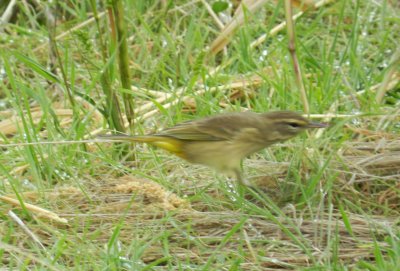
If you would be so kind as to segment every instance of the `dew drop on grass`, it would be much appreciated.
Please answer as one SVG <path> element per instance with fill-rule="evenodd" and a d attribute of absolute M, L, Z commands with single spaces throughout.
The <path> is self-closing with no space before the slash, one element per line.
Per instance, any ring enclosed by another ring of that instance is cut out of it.
<path fill-rule="evenodd" d="M 351 121 L 352 124 L 355 125 L 360 125 L 361 123 L 359 119 L 353 118 Z"/>
<path fill-rule="evenodd" d="M 229 17 L 229 15 L 224 13 L 225 12 L 220 12 L 218 15 L 218 16 L 223 23 L 225 24 L 229 23 L 232 19 L 230 15 Z"/>
<path fill-rule="evenodd" d="M 384 69 L 388 67 L 388 63 L 385 61 L 379 65 L 380 70 L 381 69 Z"/>
<path fill-rule="evenodd" d="M 279 263 L 279 262 L 280 261 L 275 258 L 271 258 L 271 260 L 270 258 L 271 262 L 276 264 Z"/>
<path fill-rule="evenodd" d="M 352 118 L 351 121 L 352 124 L 356 125 L 360 125 L 361 123 L 359 119 L 360 118 Z M 361 114 L 362 113 L 358 110 L 351 110 L 351 113 L 355 115 Z"/>
<path fill-rule="evenodd" d="M 268 54 L 268 50 L 264 49 L 264 51 L 263 49 L 260 56 L 259 57 L 260 62 L 261 61 L 265 61 L 266 57 Z"/>
<path fill-rule="evenodd" d="M 38 189 L 37 188 L 34 184 L 27 179 L 23 179 L 21 183 L 22 183 L 23 186 L 28 188 L 32 190 L 36 189 L 34 190 Z"/>
<path fill-rule="evenodd" d="M 173 80 L 170 78 L 168 78 L 168 84 L 170 88 L 171 88 L 175 87 L 173 85 Z"/>
<path fill-rule="evenodd" d="M 237 190 L 236 190 L 234 185 L 232 184 L 234 183 L 228 182 L 227 185 L 227 190 L 229 195 L 230 201 L 231 199 L 234 203 L 235 202 L 237 201 L 237 197 L 240 196 Z"/>
<path fill-rule="evenodd" d="M 376 16 L 376 15 L 375 11 L 371 11 L 369 16 L 368 20 L 370 23 L 374 21 L 374 19 Z"/>
<path fill-rule="evenodd" d="M 0 109 L 6 109 L 7 105 L 6 101 L 4 100 L 0 100 Z"/>

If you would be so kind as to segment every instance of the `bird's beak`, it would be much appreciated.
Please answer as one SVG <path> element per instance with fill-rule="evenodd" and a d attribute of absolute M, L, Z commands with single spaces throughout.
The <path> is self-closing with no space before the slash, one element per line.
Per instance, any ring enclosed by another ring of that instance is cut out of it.
<path fill-rule="evenodd" d="M 307 128 L 325 128 L 329 126 L 329 125 L 330 124 L 326 123 L 310 122 L 307 126 Z"/>

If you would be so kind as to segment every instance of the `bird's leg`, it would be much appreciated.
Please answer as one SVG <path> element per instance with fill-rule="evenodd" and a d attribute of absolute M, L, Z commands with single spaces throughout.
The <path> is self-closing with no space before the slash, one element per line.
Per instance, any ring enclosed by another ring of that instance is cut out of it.
<path fill-rule="evenodd" d="M 235 169 L 234 172 L 236 176 L 237 180 L 240 186 L 241 185 L 248 186 L 252 186 L 250 182 L 244 178 L 243 177 L 243 176 L 240 169 Z"/>
<path fill-rule="evenodd" d="M 243 177 L 241 170 L 237 169 L 235 170 L 234 171 L 239 185 L 239 190 L 243 190 L 241 189 L 240 188 L 243 187 L 241 188 L 245 187 L 249 189 L 254 191 L 255 192 L 259 193 L 260 190 L 259 189 L 257 186 L 255 186 L 246 179 L 244 178 Z"/>

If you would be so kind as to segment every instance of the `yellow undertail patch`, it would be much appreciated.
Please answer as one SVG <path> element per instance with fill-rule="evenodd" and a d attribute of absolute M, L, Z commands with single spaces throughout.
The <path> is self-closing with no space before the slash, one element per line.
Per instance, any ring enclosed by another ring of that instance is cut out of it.
<path fill-rule="evenodd" d="M 161 141 L 154 141 L 149 144 L 151 144 L 157 147 L 161 148 L 170 152 L 178 156 L 178 157 L 185 158 L 182 152 L 182 147 L 180 143 L 175 141 L 173 141 L 169 142 L 164 140 L 159 140 Z"/>

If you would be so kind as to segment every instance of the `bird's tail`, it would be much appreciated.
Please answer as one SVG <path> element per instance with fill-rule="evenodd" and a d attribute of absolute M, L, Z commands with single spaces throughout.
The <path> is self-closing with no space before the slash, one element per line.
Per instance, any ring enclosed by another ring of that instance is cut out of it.
<path fill-rule="evenodd" d="M 125 142 L 138 142 L 151 143 L 155 141 L 160 140 L 160 136 L 156 136 L 148 135 L 140 136 L 120 135 L 100 135 L 96 137 L 101 140 L 107 140 Z"/>
<path fill-rule="evenodd" d="M 182 143 L 180 140 L 170 137 L 155 135 L 134 136 L 126 135 L 101 135 L 96 138 L 103 140 L 109 140 L 123 142 L 140 142 L 147 143 L 166 150 L 178 156 L 182 156 Z"/>

